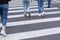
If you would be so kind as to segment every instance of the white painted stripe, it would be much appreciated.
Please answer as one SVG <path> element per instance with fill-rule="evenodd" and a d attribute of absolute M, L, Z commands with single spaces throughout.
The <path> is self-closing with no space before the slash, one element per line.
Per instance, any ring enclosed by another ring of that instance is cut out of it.
<path fill-rule="evenodd" d="M 23 9 L 23 6 L 19 7 L 20 6 L 16 7 L 9 8 L 9 10 L 14 9 Z M 38 5 L 36 6 L 30 6 L 30 8 L 34 8 L 38 7 Z M 47 6 L 49 5 L 44 5 Z"/>
<path fill-rule="evenodd" d="M 9 10 L 14 9 L 23 9 L 23 7 L 12 7 L 14 8 L 9 8 Z M 39 6 L 32 6 L 29 8 L 34 8 Z"/>
<path fill-rule="evenodd" d="M 13 10 L 12 9 L 14 10 L 19 9 L 23 9 L 23 6 L 19 5 L 15 5 L 18 7 L 10 7 L 9 10 Z M 30 8 L 34 8 L 38 7 L 38 5 L 34 6 L 35 5 L 31 6 L 30 7 Z M 49 5 L 45 5 L 45 7 L 47 6 Z M 20 6 L 22 7 L 19 7 Z"/>
<path fill-rule="evenodd" d="M 56 21 L 60 21 L 60 17 L 53 17 L 55 18 L 51 18 L 39 19 L 29 20 L 21 21 L 13 22 L 9 22 L 7 23 L 7 27 L 12 26 L 23 25 L 33 24 L 38 23 L 50 22 Z M 1 22 L 0 25 L 1 27 Z"/>
<path fill-rule="evenodd" d="M 8 18 L 17 18 L 17 17 L 24 17 L 24 14 L 20 14 L 20 15 L 9 15 Z M 60 11 L 53 11 L 53 12 L 45 12 L 48 15 L 48 14 L 59 14 L 60 13 Z M 31 16 L 36 16 L 38 13 L 35 13 L 33 14 L 33 13 L 31 13 Z M 49 8 L 48 10 L 50 9 L 51 11 L 52 9 L 58 9 L 58 8 Z M 47 10 L 47 9 L 46 10 Z"/>
<path fill-rule="evenodd" d="M 60 27 L 55 27 L 57 28 L 52 28 L 40 30 L 31 31 L 18 33 L 10 34 L 7 35 L 6 40 L 11 40 L 14 39 L 12 40 L 24 39 L 32 38 L 37 37 L 48 36 L 48 35 L 59 34 L 60 32 Z"/>
<path fill-rule="evenodd" d="M 9 15 L 8 18 L 13 18 L 24 17 L 24 14 L 19 14 L 21 15 Z M 53 14 L 60 14 L 60 11 L 55 11 L 51 12 L 45 12 L 46 15 Z M 35 16 L 39 13 L 31 13 L 31 16 Z"/>
<path fill-rule="evenodd" d="M 12 11 L 8 11 L 8 13 L 12 13 L 21 12 L 25 12 L 22 10 L 14 10 Z M 46 8 L 43 10 L 55 10 L 60 8 L 55 7 L 53 8 Z M 38 9 L 30 9 L 30 11 L 38 11 Z"/>
<path fill-rule="evenodd" d="M 51 3 L 56 3 L 60 2 L 60 0 L 58 1 L 58 0 Z"/>

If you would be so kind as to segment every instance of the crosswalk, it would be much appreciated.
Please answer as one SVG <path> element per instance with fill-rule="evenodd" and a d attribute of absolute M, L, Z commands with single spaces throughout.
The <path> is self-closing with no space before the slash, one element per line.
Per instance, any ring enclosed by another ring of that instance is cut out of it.
<path fill-rule="evenodd" d="M 7 37 L 2 38 L 2 36 L 0 36 L 0 40 L 19 40 L 26 39 L 39 37 L 51 35 L 55 34 L 59 34 L 60 32 L 60 11 L 59 7 L 55 7 L 55 6 L 50 8 L 46 8 L 47 5 L 45 5 L 45 10 L 44 8 L 46 15 L 43 19 L 41 16 L 38 16 L 38 11 L 37 7 L 38 9 L 37 5 L 30 6 L 31 10 L 30 8 L 31 13 L 31 17 L 29 18 L 25 18 L 23 12 L 23 7 L 21 6 L 20 8 L 19 5 L 16 6 L 18 7 L 13 7 L 9 8 L 8 14 L 9 12 L 8 17 L 7 30 L 7 35 L 8 33 Z M 0 23 L 0 28 L 1 26 L 1 21 Z M 1 19 L 0 18 L 0 20 L 1 20 Z"/>

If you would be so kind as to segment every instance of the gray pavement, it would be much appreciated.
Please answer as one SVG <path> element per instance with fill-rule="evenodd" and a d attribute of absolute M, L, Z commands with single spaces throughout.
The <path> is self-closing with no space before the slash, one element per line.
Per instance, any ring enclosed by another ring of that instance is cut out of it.
<path fill-rule="evenodd" d="M 46 8 L 47 7 L 47 3 L 45 2 L 45 10 L 44 10 L 46 14 L 46 16 L 43 18 L 41 16 L 37 16 L 38 13 L 38 9 L 37 9 L 38 7 L 37 7 L 37 2 L 36 1 L 34 1 L 30 3 L 31 12 L 30 13 L 31 13 L 31 17 L 30 18 L 25 18 L 23 13 L 22 1 L 21 0 L 13 0 L 9 3 L 9 14 L 8 14 L 8 23 L 7 23 L 7 29 L 6 32 L 7 32 L 7 37 L 4 37 L 2 35 L 0 35 L 0 40 L 60 40 L 60 5 L 59 4 L 60 4 L 60 0 L 57 1 L 57 0 L 56 0 L 52 2 L 52 7 L 51 8 Z M 0 27 L 0 30 L 1 30 L 1 27 Z M 2 23 L 0 22 L 0 24 Z M 1 26 L 1 25 L 0 25 Z"/>

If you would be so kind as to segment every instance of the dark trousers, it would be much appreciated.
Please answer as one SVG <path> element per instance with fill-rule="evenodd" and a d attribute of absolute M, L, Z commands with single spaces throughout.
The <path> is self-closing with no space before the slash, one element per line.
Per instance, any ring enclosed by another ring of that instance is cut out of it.
<path fill-rule="evenodd" d="M 8 8 L 8 4 L 0 4 L 0 10 L 1 22 L 3 26 L 6 26 L 7 20 Z"/>

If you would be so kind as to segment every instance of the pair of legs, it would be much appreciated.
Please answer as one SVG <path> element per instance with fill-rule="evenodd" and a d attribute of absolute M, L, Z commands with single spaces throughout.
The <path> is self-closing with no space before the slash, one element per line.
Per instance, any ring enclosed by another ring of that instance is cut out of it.
<path fill-rule="evenodd" d="M 24 14 L 25 18 L 27 15 L 28 12 L 29 14 L 29 18 L 30 16 L 30 6 L 29 8 L 30 4 L 30 1 L 28 0 L 23 0 L 23 4 Z"/>
<path fill-rule="evenodd" d="M 51 6 L 51 0 L 47 0 L 48 2 L 48 8 L 52 7 Z"/>
<path fill-rule="evenodd" d="M 6 29 L 7 18 L 8 12 L 8 4 L 0 4 L 0 13 L 2 26 L 1 34 L 6 35 L 5 31 Z"/>
<path fill-rule="evenodd" d="M 39 14 L 44 15 L 44 0 L 37 0 L 38 4 L 38 8 L 39 16 L 41 15 Z"/>

